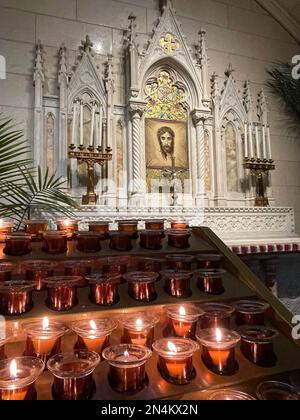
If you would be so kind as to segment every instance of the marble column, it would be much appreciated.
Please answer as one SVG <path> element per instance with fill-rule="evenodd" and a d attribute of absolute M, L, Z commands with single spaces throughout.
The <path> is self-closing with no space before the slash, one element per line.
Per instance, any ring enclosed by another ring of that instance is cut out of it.
<path fill-rule="evenodd" d="M 141 119 L 145 110 L 145 106 L 141 104 L 130 104 L 130 112 L 132 124 L 132 174 L 131 178 L 132 182 L 132 195 L 143 195 L 142 182 L 142 169 L 141 164 L 143 160 L 142 158 L 141 141 Z"/>
<path fill-rule="evenodd" d="M 196 137 L 197 157 L 196 155 L 197 163 L 197 179 L 196 198 L 196 202 L 197 206 L 204 206 L 204 200 L 206 196 L 205 185 L 205 153 L 204 130 L 204 123 L 207 117 L 207 116 L 200 112 L 194 111 L 192 115 L 193 122 L 196 129 Z"/>

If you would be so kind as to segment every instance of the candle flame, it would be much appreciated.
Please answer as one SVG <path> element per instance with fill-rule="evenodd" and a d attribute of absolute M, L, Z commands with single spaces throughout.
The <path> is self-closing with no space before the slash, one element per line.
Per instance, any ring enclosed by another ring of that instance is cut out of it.
<path fill-rule="evenodd" d="M 12 361 L 10 365 L 10 375 L 12 379 L 15 379 L 17 376 L 17 364 L 15 359 L 13 360 Z"/>
<path fill-rule="evenodd" d="M 222 340 L 222 333 L 220 329 L 218 327 L 216 330 L 216 340 L 217 342 L 221 342 Z"/>
<path fill-rule="evenodd" d="M 169 351 L 173 353 L 177 353 L 177 349 L 174 343 L 170 342 L 169 341 L 167 345 L 169 350 Z"/>
<path fill-rule="evenodd" d="M 141 318 L 138 318 L 136 322 L 136 326 L 141 327 L 143 324 L 143 322 Z"/>
<path fill-rule="evenodd" d="M 43 320 L 43 329 L 48 329 L 49 327 L 49 321 L 48 317 L 44 317 Z"/>
<path fill-rule="evenodd" d="M 124 356 L 126 358 L 130 357 L 129 356 L 129 352 L 126 350 L 125 349 Z"/>
<path fill-rule="evenodd" d="M 179 311 L 179 315 L 184 316 L 186 315 L 186 311 L 184 307 L 182 306 L 180 306 Z"/>
<path fill-rule="evenodd" d="M 95 322 L 96 321 L 91 320 L 90 323 L 90 325 L 91 329 L 95 331 L 96 329 L 97 331 L 97 326 Z"/>
<path fill-rule="evenodd" d="M 65 219 L 64 224 L 67 228 L 71 223 L 71 221 L 69 220 L 66 220 Z"/>

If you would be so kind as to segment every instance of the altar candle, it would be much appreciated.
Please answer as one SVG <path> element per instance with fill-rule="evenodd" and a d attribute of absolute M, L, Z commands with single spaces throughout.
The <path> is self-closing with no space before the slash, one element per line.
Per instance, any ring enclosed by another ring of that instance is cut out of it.
<path fill-rule="evenodd" d="M 267 148 L 266 139 L 266 129 L 264 124 L 262 128 L 262 132 L 263 148 L 263 158 L 266 159 L 267 159 L 267 150 L 266 146 Z"/>
<path fill-rule="evenodd" d="M 93 146 L 94 144 L 94 134 L 95 118 L 95 102 L 93 102 L 92 105 L 92 110 L 91 125 L 90 142 L 90 146 Z"/>
<path fill-rule="evenodd" d="M 83 129 L 84 118 L 83 113 L 83 101 L 81 101 L 80 104 L 80 145 L 82 146 L 84 144 Z"/>
<path fill-rule="evenodd" d="M 259 128 L 257 123 L 255 128 L 256 136 L 256 154 L 258 159 L 260 159 L 261 155 L 260 147 L 259 134 Z"/>
<path fill-rule="evenodd" d="M 267 126 L 267 137 L 268 153 L 268 157 L 271 161 L 272 157 L 271 141 L 270 129 L 270 126 Z"/>
<path fill-rule="evenodd" d="M 247 123 L 245 123 L 244 141 L 245 153 L 245 157 L 249 157 L 248 146 L 248 130 Z"/>
<path fill-rule="evenodd" d="M 77 109 L 77 102 L 78 104 L 77 98 L 74 102 L 73 114 L 72 127 L 72 136 L 71 143 L 75 145 L 76 128 Z"/>
<path fill-rule="evenodd" d="M 103 114 L 102 105 L 100 105 L 99 114 L 99 137 L 98 141 L 99 143 L 99 147 L 102 147 L 103 130 Z"/>

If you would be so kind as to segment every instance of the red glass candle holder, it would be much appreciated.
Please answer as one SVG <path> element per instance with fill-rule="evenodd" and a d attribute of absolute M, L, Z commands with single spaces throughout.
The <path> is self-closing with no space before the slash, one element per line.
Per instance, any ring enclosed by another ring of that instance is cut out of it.
<path fill-rule="evenodd" d="M 35 287 L 35 282 L 19 281 L 11 281 L 9 282 L 4 282 L 0 283 L 0 314 L 8 316 L 18 316 L 28 312 L 33 308 L 33 304 L 32 293 Z"/>
<path fill-rule="evenodd" d="M 285 401 L 300 400 L 300 393 L 296 388 L 291 385 L 282 382 L 274 381 L 268 381 L 258 385 L 256 392 L 258 399 L 264 401 Z"/>
<path fill-rule="evenodd" d="M 190 230 L 185 230 L 181 229 L 183 230 L 170 230 L 168 233 L 168 244 L 170 247 L 182 249 L 186 249 L 190 247 L 189 242 L 189 238 L 191 237 L 191 233 Z"/>
<path fill-rule="evenodd" d="M 128 283 L 128 293 L 131 298 L 137 301 L 146 303 L 154 300 L 158 297 L 155 288 L 155 284 L 158 277 L 158 273 L 144 272 L 132 272 L 126 274 L 125 277 Z"/>
<path fill-rule="evenodd" d="M 122 343 L 129 344 L 145 346 L 151 349 L 154 341 L 154 333 L 155 327 L 160 321 L 160 317 L 155 314 L 137 313 L 133 313 L 129 315 L 124 317 L 121 321 L 123 328 Z"/>
<path fill-rule="evenodd" d="M 66 326 L 60 323 L 44 318 L 44 319 L 24 324 L 24 329 L 26 333 L 26 341 L 25 356 L 37 357 L 41 359 L 46 363 L 50 358 L 56 354 L 61 352 L 61 339 L 68 330 Z"/>
<path fill-rule="evenodd" d="M 57 223 L 57 230 L 60 231 L 66 232 L 68 240 L 71 240 L 75 238 L 76 236 L 76 232 L 78 232 L 78 221 L 73 219 L 64 219 L 62 220 L 57 220 L 56 225 Z"/>
<path fill-rule="evenodd" d="M 113 331 L 117 328 L 117 324 L 114 320 L 106 318 L 90 320 L 83 320 L 74 322 L 71 326 L 72 330 L 76 333 L 78 338 L 74 349 L 81 350 L 85 350 L 92 351 L 97 353 L 101 356 L 104 349 L 110 345 L 110 337 Z"/>
<path fill-rule="evenodd" d="M 77 237 L 77 248 L 80 252 L 85 253 L 96 253 L 101 251 L 101 239 L 103 239 L 103 234 L 100 234 L 96 232 L 92 232 L 88 231 L 89 232 L 78 232 Z"/>
<path fill-rule="evenodd" d="M 145 222 L 145 229 L 148 230 L 155 230 L 164 231 L 164 220 L 158 219 L 157 220 L 153 219 L 154 220 L 149 220 Z"/>
<path fill-rule="evenodd" d="M 131 233 L 134 239 L 138 238 L 138 221 L 134 220 L 130 220 L 126 221 L 118 221 L 118 228 L 119 232 Z"/>
<path fill-rule="evenodd" d="M 100 259 L 100 265 L 102 269 L 103 274 L 118 274 L 121 276 L 120 281 L 122 283 L 126 282 L 124 275 L 127 271 L 127 269 L 129 262 L 129 257 L 125 256 L 119 256 L 117 257 L 109 257 Z"/>
<path fill-rule="evenodd" d="M 190 283 L 193 273 L 189 271 L 184 271 L 166 270 L 161 272 L 162 277 L 165 283 L 164 288 L 167 294 L 173 297 L 178 298 L 186 298 L 191 296 L 192 292 L 190 287 Z"/>
<path fill-rule="evenodd" d="M 87 277 L 87 280 L 90 286 L 90 291 L 89 298 L 91 302 L 97 305 L 102 306 L 111 306 L 117 304 L 119 301 L 118 287 L 120 283 L 121 276 L 117 274 L 103 274 L 101 275 L 96 275 Z"/>
<path fill-rule="evenodd" d="M 32 240 L 37 241 L 41 241 L 43 236 L 42 233 L 48 230 L 48 221 L 46 220 L 29 220 L 25 221 L 25 232 L 32 235 Z"/>
<path fill-rule="evenodd" d="M 224 294 L 225 290 L 223 286 L 223 277 L 226 272 L 223 270 L 196 270 L 195 274 L 198 280 L 198 288 L 203 292 L 207 294 L 215 295 L 219 295 Z"/>
<path fill-rule="evenodd" d="M 217 328 L 230 329 L 231 322 L 231 318 L 235 310 L 233 306 L 225 304 L 211 302 L 213 303 L 206 303 L 201 305 L 201 309 L 203 310 L 203 314 L 200 319 L 200 323 L 201 329 L 212 329 Z"/>
<path fill-rule="evenodd" d="M 115 392 L 124 393 L 135 393 L 141 391 L 148 383 L 145 366 L 152 354 L 151 350 L 147 347 L 127 344 L 123 344 L 110 347 L 105 349 L 103 353 L 103 357 L 109 364 L 109 375 L 108 377 L 110 385 Z"/>
<path fill-rule="evenodd" d="M 46 289 L 46 285 L 44 283 L 45 279 L 53 276 L 54 272 L 55 264 L 51 262 L 47 261 L 37 260 L 27 261 L 22 264 L 22 269 L 25 273 L 25 280 L 31 281 L 35 283 L 35 290 L 40 291 Z"/>
<path fill-rule="evenodd" d="M 47 295 L 46 306 L 50 309 L 54 311 L 66 311 L 70 310 L 75 307 L 78 303 L 77 292 L 77 287 L 81 287 L 82 277 L 70 277 L 66 276 L 64 277 L 54 277 L 44 280 L 47 287 Z"/>
<path fill-rule="evenodd" d="M 241 342 L 241 351 L 244 356 L 251 362 L 259 366 L 268 368 L 275 366 L 277 362 L 277 358 L 274 351 L 274 340 L 279 336 L 278 332 L 271 328 L 259 327 L 253 326 L 255 327 L 244 327 L 239 331 L 242 337 Z"/>
<path fill-rule="evenodd" d="M 9 329 L 1 328 L 0 331 L 0 361 L 6 359 L 5 349 L 5 345 L 12 339 L 13 335 L 13 331 Z"/>
<path fill-rule="evenodd" d="M 48 361 L 47 366 L 54 378 L 52 389 L 53 400 L 90 400 L 95 392 L 95 384 L 93 378 L 93 373 L 100 361 L 100 357 L 96 352 L 84 351 L 73 351 L 75 352 L 57 354 Z"/>
<path fill-rule="evenodd" d="M 93 267 L 93 262 L 89 260 L 69 260 L 63 262 L 64 272 L 65 276 L 81 277 L 81 282 L 79 287 L 83 287 L 87 286 L 87 282 L 86 277 L 91 275 Z"/>
<path fill-rule="evenodd" d="M 110 222 L 104 221 L 96 221 L 92 222 L 89 222 L 89 231 L 98 233 L 102 235 L 103 235 L 103 239 L 108 239 L 109 237 L 109 228 Z"/>
<path fill-rule="evenodd" d="M 162 247 L 162 242 L 164 234 L 163 231 L 155 230 L 145 230 L 140 232 L 140 246 L 145 249 L 152 250 L 160 250 Z"/>
<path fill-rule="evenodd" d="M 169 269 L 179 271 L 191 271 L 192 269 L 192 264 L 194 260 L 194 257 L 190 255 L 174 254 L 166 256 L 166 259 L 168 266 Z"/>
<path fill-rule="evenodd" d="M 124 252 L 132 250 L 132 243 L 133 237 L 131 233 L 123 232 L 110 232 L 109 237 L 110 235 L 110 248 L 116 251 Z"/>
<path fill-rule="evenodd" d="M 222 265 L 223 256 L 219 254 L 201 254 L 196 256 L 197 264 L 198 268 L 201 269 L 205 270 L 210 269 L 208 270 L 215 269 L 220 269 Z"/>
<path fill-rule="evenodd" d="M 31 245 L 31 239 L 32 239 L 31 235 L 23 233 L 11 233 L 13 234 L 6 235 L 5 242 L 5 247 L 3 250 L 4 254 L 11 256 L 21 256 L 29 254 L 32 250 Z"/>
<path fill-rule="evenodd" d="M 263 326 L 265 323 L 265 315 L 270 306 L 266 302 L 256 301 L 244 300 L 242 301 L 238 301 L 232 304 L 235 308 L 236 312 L 236 324 L 239 326 L 247 325 L 250 326 Z"/>
<path fill-rule="evenodd" d="M 238 369 L 238 364 L 235 357 L 235 350 L 241 339 L 240 335 L 237 333 L 229 330 L 216 328 L 218 329 L 213 329 L 203 330 L 198 333 L 197 338 L 202 346 L 202 361 L 209 370 L 218 375 L 229 376 L 235 374 Z"/>
<path fill-rule="evenodd" d="M 180 230 L 184 230 L 189 229 L 189 223 L 184 219 L 175 219 L 171 221 L 171 229 Z"/>
<path fill-rule="evenodd" d="M 168 328 L 169 336 L 173 337 L 188 338 L 196 341 L 196 332 L 198 320 L 202 313 L 200 309 L 195 306 L 191 304 L 186 304 L 184 305 L 171 305 L 166 307 L 165 311 L 168 318 Z"/>
<path fill-rule="evenodd" d="M 198 344 L 194 341 L 188 339 L 178 338 L 168 338 L 166 339 L 160 339 L 153 344 L 153 349 L 157 352 L 159 357 L 158 362 L 158 369 L 163 379 L 164 379 L 168 382 L 178 385 L 184 385 L 190 383 L 195 378 L 196 374 L 193 364 L 193 355 L 199 348 Z"/>
<path fill-rule="evenodd" d="M 6 281 L 10 281 L 11 279 L 14 268 L 14 265 L 11 263 L 0 263 L 0 282 Z"/>
<path fill-rule="evenodd" d="M 28 357 L 21 357 L 17 358 L 4 360 L 0 362 L 0 400 L 4 401 L 13 400 L 17 401 L 26 400 L 32 400 L 36 399 L 36 393 L 34 385 L 37 379 L 43 371 L 45 366 L 42 360 L 38 358 Z"/>
<path fill-rule="evenodd" d="M 233 400 L 240 401 L 244 401 L 248 400 L 252 401 L 257 400 L 248 394 L 238 391 L 229 389 L 225 389 L 223 390 L 219 390 L 214 392 L 209 396 L 208 400 L 211 401 L 215 400 L 216 401 L 235 401 Z"/>
<path fill-rule="evenodd" d="M 134 265 L 137 271 L 148 272 L 154 272 L 159 273 L 162 269 L 163 260 L 152 258 L 144 258 L 140 257 L 142 258 L 136 258 L 134 262 Z"/>
<path fill-rule="evenodd" d="M 4 243 L 5 241 L 6 235 L 12 233 L 13 231 L 13 222 L 0 219 L 0 243 Z"/>
<path fill-rule="evenodd" d="M 43 241 L 42 248 L 44 252 L 51 254 L 62 254 L 66 253 L 68 249 L 67 240 L 67 233 L 62 231 L 61 232 L 57 231 L 48 231 L 43 234 Z"/>

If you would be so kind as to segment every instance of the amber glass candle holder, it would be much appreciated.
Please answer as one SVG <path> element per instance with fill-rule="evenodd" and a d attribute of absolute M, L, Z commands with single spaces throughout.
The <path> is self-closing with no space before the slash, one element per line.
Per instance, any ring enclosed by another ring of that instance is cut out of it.
<path fill-rule="evenodd" d="M 152 354 L 151 350 L 144 346 L 126 344 L 122 344 L 111 347 L 105 349 L 103 353 L 103 357 L 109 364 L 110 369 L 108 379 L 113 390 L 120 393 L 135 393 L 143 390 L 148 383 L 145 366 L 147 361 L 149 360 Z"/>
<path fill-rule="evenodd" d="M 203 292 L 207 294 L 214 295 L 222 295 L 225 291 L 223 284 L 223 277 L 226 272 L 223 270 L 196 270 L 195 273 L 196 277 L 198 280 L 197 284 L 199 289 Z"/>
<path fill-rule="evenodd" d="M 14 270 L 14 266 L 12 263 L 6 262 L 4 263 L 0 263 L 0 282 L 6 281 L 10 281 L 12 277 L 12 274 Z"/>
<path fill-rule="evenodd" d="M 238 301 L 232 304 L 235 308 L 236 312 L 236 324 L 239 326 L 247 325 L 250 326 L 263 326 L 265 323 L 265 315 L 270 305 L 264 302 L 258 301 L 242 300 L 244 301 Z"/>
<path fill-rule="evenodd" d="M 92 351 L 97 353 L 101 356 L 104 349 L 110 345 L 110 337 L 112 333 L 117 327 L 117 323 L 110 318 L 101 318 L 103 319 L 87 320 L 83 320 L 74 322 L 71 326 L 72 330 L 76 333 L 78 338 L 75 347 L 76 350 L 85 350 Z"/>
<path fill-rule="evenodd" d="M 100 356 L 95 352 L 77 350 L 72 352 L 57 354 L 48 361 L 47 366 L 54 378 L 52 389 L 53 400 L 90 400 L 95 392 L 95 384 L 93 378 L 93 373 L 100 361 Z"/>
<path fill-rule="evenodd" d="M 189 223 L 184 219 L 175 219 L 171 221 L 171 229 L 180 230 L 185 230 L 189 229 Z"/>
<path fill-rule="evenodd" d="M 99 274 L 101 275 L 88 276 L 87 280 L 90 286 L 90 291 L 89 298 L 91 302 L 97 305 L 102 306 L 111 306 L 117 304 L 119 301 L 119 297 L 118 288 L 120 281 L 121 276 L 118 274 Z"/>
<path fill-rule="evenodd" d="M 279 336 L 279 333 L 273 329 L 270 328 L 253 326 L 254 327 L 244 327 L 240 329 L 241 338 L 241 351 L 244 356 L 251 362 L 256 365 L 267 368 L 275 366 L 277 362 L 277 358 L 274 351 L 274 343 L 275 339 Z"/>
<path fill-rule="evenodd" d="M 25 274 L 25 279 L 31 281 L 35 282 L 35 290 L 40 291 L 46 289 L 46 285 L 44 284 L 44 280 L 54 275 L 55 264 L 51 262 L 47 261 L 37 260 L 27 261 L 22 264 L 22 269 Z"/>
<path fill-rule="evenodd" d="M 200 254 L 196 256 L 196 257 L 198 269 L 207 270 L 211 270 L 220 269 L 222 265 L 223 256 L 219 254 Z"/>
<path fill-rule="evenodd" d="M 157 352 L 159 357 L 158 362 L 158 369 L 163 379 L 164 379 L 168 382 L 178 385 L 184 385 L 190 383 L 195 378 L 196 374 L 193 364 L 193 355 L 199 348 L 198 344 L 192 340 L 180 338 L 168 338 L 164 339 L 160 339 L 153 344 L 153 349 Z"/>
<path fill-rule="evenodd" d="M 48 231 L 43 233 L 43 239 L 42 250 L 47 253 L 52 254 L 62 254 L 66 253 L 68 249 L 67 240 L 67 233 L 64 231 Z"/>
<path fill-rule="evenodd" d="M 206 303 L 201 305 L 201 309 L 203 310 L 203 314 L 200 319 L 200 328 L 204 330 L 205 329 L 212 329 L 217 328 L 230 329 L 231 323 L 231 318 L 235 310 L 233 306 L 225 304 L 211 302 L 213 303 Z"/>
<path fill-rule="evenodd" d="M 119 256 L 117 257 L 109 257 L 103 258 L 99 260 L 102 270 L 103 274 L 118 274 L 121 276 L 120 281 L 121 283 L 125 283 L 126 281 L 123 275 L 127 272 L 127 268 L 129 263 L 129 257 L 125 256 Z"/>
<path fill-rule="evenodd" d="M 35 287 L 35 283 L 27 281 L 10 281 L 0 283 L 0 314 L 8 316 L 19 316 L 28 312 L 33 308 L 33 304 L 32 293 Z"/>
<path fill-rule="evenodd" d="M 135 266 L 137 271 L 148 272 L 152 272 L 159 273 L 162 269 L 163 260 L 159 259 L 144 257 L 146 258 L 141 257 L 140 258 L 136 258 L 134 262 L 134 266 Z"/>
<path fill-rule="evenodd" d="M 103 239 L 108 239 L 109 237 L 109 228 L 110 222 L 104 221 L 96 221 L 92 222 L 89 222 L 89 231 L 98 233 L 102 235 L 103 235 Z"/>
<path fill-rule="evenodd" d="M 0 219 L 0 243 L 4 243 L 5 241 L 6 235 L 12 233 L 13 231 L 13 222 Z"/>
<path fill-rule="evenodd" d="M 225 389 L 223 390 L 219 390 L 212 393 L 208 398 L 209 401 L 214 401 L 212 400 L 219 401 L 235 401 L 233 400 L 240 401 L 244 401 L 248 400 L 253 401 L 257 400 L 250 395 L 239 391 L 229 389 Z"/>
<path fill-rule="evenodd" d="M 12 330 L 3 328 L 3 330 L 1 327 L 0 332 L 0 361 L 6 359 L 5 349 L 5 345 L 10 342 L 14 335 Z"/>
<path fill-rule="evenodd" d="M 264 401 L 285 401 L 300 400 L 300 394 L 298 390 L 293 386 L 286 383 L 275 381 L 268 381 L 258 385 L 256 392 L 258 399 Z"/>
<path fill-rule="evenodd" d="M 32 235 L 32 240 L 37 241 L 41 241 L 43 236 L 42 233 L 48 230 L 48 221 L 46 220 L 29 220 L 25 221 L 25 232 Z"/>
<path fill-rule="evenodd" d="M 131 233 L 134 239 L 137 239 L 138 237 L 138 221 L 134 220 L 130 220 L 126 221 L 126 220 L 124 221 L 118 221 L 118 228 L 119 232 L 122 232 Z"/>
<path fill-rule="evenodd" d="M 151 349 L 154 341 L 154 337 L 155 327 L 160 321 L 160 317 L 155 314 L 137 313 L 132 313 L 132 314 L 125 316 L 121 321 L 123 328 L 122 343 L 129 344 L 145 346 Z"/>
<path fill-rule="evenodd" d="M 156 289 L 155 288 L 155 284 L 159 275 L 157 273 L 145 272 L 133 272 L 125 274 L 125 278 L 127 279 L 128 287 L 128 293 L 131 298 L 137 301 L 146 303 L 155 300 L 157 297 Z"/>
<path fill-rule="evenodd" d="M 44 318 L 44 319 L 24 324 L 24 329 L 26 333 L 26 341 L 25 356 L 37 357 L 41 359 L 46 363 L 50 358 L 56 354 L 61 352 L 61 339 L 68 330 L 66 326 L 58 322 L 50 320 L 50 322 L 48 318 Z"/>
<path fill-rule="evenodd" d="M 186 229 L 187 230 L 181 230 L 176 229 L 178 230 L 169 230 L 168 233 L 168 245 L 171 247 L 181 249 L 186 249 L 190 247 L 189 243 L 189 239 L 191 236 L 191 231 Z"/>
<path fill-rule="evenodd" d="M 47 293 L 46 306 L 50 309 L 54 311 L 66 311 L 70 310 L 75 307 L 78 303 L 77 292 L 77 287 L 80 287 L 82 284 L 82 277 L 76 277 L 66 276 L 64 277 L 54 277 L 46 279 L 45 281 L 47 288 Z"/>
<path fill-rule="evenodd" d="M 164 288 L 167 294 L 173 297 L 178 298 L 186 298 L 191 296 L 192 292 L 190 287 L 190 283 L 193 273 L 189 271 L 183 271 L 167 270 L 160 272 L 165 283 Z"/>
<path fill-rule="evenodd" d="M 71 240 L 75 238 L 76 236 L 76 232 L 78 232 L 78 221 L 73 219 L 63 219 L 61 220 L 57 220 L 56 222 L 57 226 L 57 230 L 60 231 L 66 232 L 68 240 Z"/>
<path fill-rule="evenodd" d="M 89 232 L 78 232 L 77 237 L 77 248 L 80 252 L 85 253 L 96 253 L 101 251 L 101 239 L 103 239 L 103 234 L 100 234 L 96 232 L 92 232 L 88 231 Z"/>
<path fill-rule="evenodd" d="M 28 234 L 22 233 L 14 233 L 6 235 L 5 242 L 5 247 L 3 250 L 4 254 L 11 256 L 23 256 L 28 254 L 31 253 L 32 249 L 31 244 L 32 236 Z"/>
<path fill-rule="evenodd" d="M 191 304 L 186 304 L 184 305 L 171 305 L 166 307 L 165 310 L 168 320 L 168 328 L 169 336 L 172 337 L 188 338 L 196 341 L 196 332 L 198 320 L 202 313 L 200 309 L 195 306 Z"/>
<path fill-rule="evenodd" d="M 154 220 L 149 220 L 145 222 L 145 229 L 148 230 L 153 230 L 164 231 L 164 220 L 158 219 L 157 220 L 153 219 Z"/>
<path fill-rule="evenodd" d="M 83 287 L 87 286 L 87 282 L 86 277 L 91 275 L 93 267 L 93 262 L 89 260 L 69 260 L 63 262 L 64 272 L 65 276 L 81 277 L 82 279 L 79 287 Z"/>
<path fill-rule="evenodd" d="M 194 260 L 194 257 L 190 255 L 177 254 L 174 254 L 166 256 L 166 259 L 168 266 L 169 269 L 179 271 L 191 271 L 192 269 L 192 264 Z"/>
<path fill-rule="evenodd" d="M 0 362 L 0 400 L 4 401 L 13 400 L 17 401 L 28 400 L 35 400 L 37 397 L 34 384 L 37 379 L 43 371 L 45 366 L 41 359 L 32 357 L 20 357 L 13 359 L 7 359 Z"/>
<path fill-rule="evenodd" d="M 140 232 L 140 246 L 145 249 L 152 250 L 160 250 L 162 247 L 162 241 L 164 236 L 164 232 L 163 231 L 155 230 L 145 230 Z"/>
<path fill-rule="evenodd" d="M 124 252 L 132 250 L 132 244 L 133 236 L 131 233 L 125 232 L 110 232 L 109 237 L 110 235 L 110 248 L 116 251 Z"/>
<path fill-rule="evenodd" d="M 241 336 L 236 332 L 224 329 L 215 329 L 201 330 L 196 337 L 202 346 L 202 361 L 209 370 L 218 375 L 229 376 L 234 375 L 238 369 L 238 364 L 235 355 L 235 350 L 241 340 Z"/>

